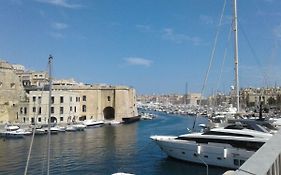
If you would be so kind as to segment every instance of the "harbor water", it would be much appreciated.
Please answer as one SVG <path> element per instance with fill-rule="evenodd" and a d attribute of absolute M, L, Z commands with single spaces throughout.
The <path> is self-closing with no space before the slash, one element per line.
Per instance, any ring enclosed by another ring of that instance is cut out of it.
<path fill-rule="evenodd" d="M 159 114 L 154 120 L 145 120 L 131 124 L 126 125 L 106 126 L 98 128 L 88 128 L 83 132 L 72 132 L 60 133 L 51 136 L 51 147 L 50 174 L 56 175 L 58 174 L 73 175 L 77 174 L 84 175 L 108 175 L 118 172 L 122 172 L 133 173 L 139 175 L 195 175 L 206 175 L 206 167 L 203 165 L 185 162 L 169 158 L 160 149 L 149 137 L 152 135 L 177 135 L 187 133 L 187 128 L 192 128 L 194 121 L 194 117 L 186 116 L 180 116 L 163 114 Z M 0 175 L 23 174 L 25 168 L 28 151 L 31 140 L 31 136 L 27 136 L 23 139 L 12 139 L 0 140 Z M 35 136 L 30 161 L 30 165 L 28 170 L 28 174 L 46 174 L 47 156 L 47 136 Z M 213 175 L 221 174 L 227 170 L 216 167 L 209 167 L 209 174 Z M 206 122 L 206 118 L 198 118 L 196 121 L 197 124 Z"/>

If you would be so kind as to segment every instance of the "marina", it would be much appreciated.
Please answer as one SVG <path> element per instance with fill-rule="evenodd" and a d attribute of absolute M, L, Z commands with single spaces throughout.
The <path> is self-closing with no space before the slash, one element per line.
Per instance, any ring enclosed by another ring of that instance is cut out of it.
<path fill-rule="evenodd" d="M 1 44 L 0 67 L 0 175 L 22 174 L 27 175 L 88 174 L 93 175 L 204 175 L 281 175 L 281 126 L 280 45 L 281 32 L 280 15 L 281 3 L 274 0 L 258 1 L 254 0 L 188 1 L 121 1 L 107 0 L 102 2 L 65 0 L 39 0 L 27 2 L 21 1 L 2 1 L 0 8 L 1 12 L 0 21 L 4 24 L 0 36 L 5 44 Z M 43 70 L 45 58 L 49 52 L 47 69 Z"/>
<path fill-rule="evenodd" d="M 84 132 L 70 132 L 60 133 L 51 136 L 51 151 L 50 174 L 76 174 L 78 173 L 87 175 L 93 174 L 97 175 L 112 174 L 118 172 L 123 172 L 135 174 L 167 175 L 172 174 L 184 175 L 187 171 L 196 174 L 205 174 L 206 168 L 200 164 L 188 163 L 169 158 L 153 142 L 149 137 L 156 134 L 160 134 L 177 135 L 187 133 L 186 127 L 192 127 L 194 119 L 192 116 L 187 116 L 169 115 L 162 113 L 156 113 L 157 117 L 152 120 L 142 120 L 138 122 L 126 125 L 122 124 L 117 126 L 106 125 L 102 127 L 94 128 L 86 128 Z M 0 140 L 1 144 L 0 155 L 0 174 L 21 174 L 25 167 L 28 149 L 30 144 L 31 136 L 27 136 L 23 139 L 12 139 Z M 30 168 L 27 174 L 40 174 L 46 170 L 46 136 L 35 137 L 30 160 Z M 221 174 L 227 170 L 215 167 L 209 168 L 209 175 L 214 175 Z M 198 123 L 203 123 L 207 122 L 205 118 L 198 117 Z"/>

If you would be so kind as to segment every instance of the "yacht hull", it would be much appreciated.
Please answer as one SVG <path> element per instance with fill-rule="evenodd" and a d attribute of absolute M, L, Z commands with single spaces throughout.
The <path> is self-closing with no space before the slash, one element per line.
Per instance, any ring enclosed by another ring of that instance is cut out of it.
<path fill-rule="evenodd" d="M 250 156 L 254 154 L 254 151 L 250 151 L 243 149 L 234 148 L 230 145 L 224 144 L 219 145 L 203 143 L 199 144 L 195 142 L 191 141 L 176 140 L 174 136 L 151 136 L 151 139 L 156 142 L 163 152 L 164 152 L 169 156 L 173 158 L 185 161 L 197 163 L 202 164 L 206 164 L 225 168 L 236 169 L 240 167 Z"/>

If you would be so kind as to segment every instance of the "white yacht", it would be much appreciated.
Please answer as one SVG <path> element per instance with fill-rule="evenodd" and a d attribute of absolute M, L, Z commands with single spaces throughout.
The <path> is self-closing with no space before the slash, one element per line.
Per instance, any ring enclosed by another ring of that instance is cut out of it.
<path fill-rule="evenodd" d="M 25 134 L 26 133 L 21 130 L 19 130 L 20 128 L 19 126 L 13 125 L 5 125 L 4 130 L 0 132 L 0 135 L 5 138 L 23 138 Z"/>
<path fill-rule="evenodd" d="M 162 151 L 163 151 L 170 157 L 182 160 L 196 163 L 205 164 L 227 168 L 236 169 L 239 167 L 265 143 L 272 136 L 271 134 L 237 127 L 238 128 L 229 129 L 225 128 L 218 128 L 212 129 L 202 133 L 194 133 L 186 134 L 178 136 L 151 136 L 150 138 L 158 144 Z"/>
<path fill-rule="evenodd" d="M 85 125 L 88 127 L 98 127 L 104 125 L 105 122 L 101 120 L 99 121 L 95 121 L 91 119 L 92 120 L 84 120 L 83 123 Z"/>

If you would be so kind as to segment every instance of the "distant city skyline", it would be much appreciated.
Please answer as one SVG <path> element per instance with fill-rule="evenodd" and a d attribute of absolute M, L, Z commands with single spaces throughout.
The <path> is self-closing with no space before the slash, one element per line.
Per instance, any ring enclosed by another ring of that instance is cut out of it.
<path fill-rule="evenodd" d="M 61 79 L 68 79 L 72 78 L 79 82 L 94 84 L 103 83 L 117 85 L 126 85 L 134 87 L 139 94 L 185 93 L 187 82 L 189 92 L 200 92 L 202 87 L 205 74 L 207 70 L 219 19 L 225 0 L 179 0 L 175 1 L 161 0 L 152 1 L 148 0 L 137 1 L 133 0 L 7 0 L 1 1 L 0 12 L 0 58 L 14 64 L 23 64 L 27 69 L 36 70 L 47 70 L 48 55 L 52 54 L 54 58 L 54 77 Z M 239 59 L 240 83 L 241 87 L 253 87 L 281 85 L 281 61 L 280 57 L 281 31 L 281 1 L 275 0 L 237 0 L 238 7 Z M 228 32 L 231 26 L 232 6 L 232 0 L 227 0 L 223 23 L 219 28 L 220 32 L 213 64 L 206 88 L 206 95 L 216 91 L 228 92 L 234 81 L 233 40 L 227 41 Z M 228 51 L 220 80 L 221 68 L 223 60 L 224 51 L 227 46 Z"/>

